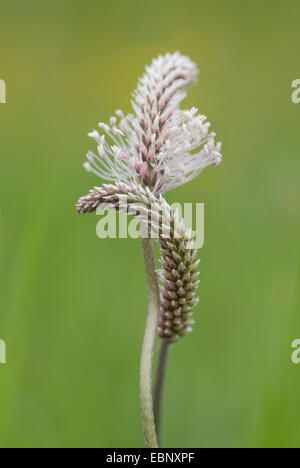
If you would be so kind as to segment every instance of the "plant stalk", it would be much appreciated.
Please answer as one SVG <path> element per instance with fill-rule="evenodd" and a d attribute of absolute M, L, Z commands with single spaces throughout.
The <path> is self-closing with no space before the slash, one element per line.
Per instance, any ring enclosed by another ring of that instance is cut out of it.
<path fill-rule="evenodd" d="M 151 238 L 142 238 L 142 244 L 148 287 L 148 313 L 142 351 L 140 367 L 140 395 L 141 411 L 145 440 L 147 448 L 157 448 L 158 444 L 154 419 L 152 392 L 152 378 L 153 356 L 154 347 L 157 334 L 159 311 L 159 286 L 156 271 L 156 265 L 152 242 Z"/>
<path fill-rule="evenodd" d="M 163 397 L 163 393 L 165 381 L 167 366 L 170 343 L 166 338 L 160 339 L 160 344 L 157 361 L 156 375 L 154 389 L 153 397 L 154 411 L 154 417 L 157 434 L 158 440 L 160 443 L 161 429 L 161 417 Z"/>

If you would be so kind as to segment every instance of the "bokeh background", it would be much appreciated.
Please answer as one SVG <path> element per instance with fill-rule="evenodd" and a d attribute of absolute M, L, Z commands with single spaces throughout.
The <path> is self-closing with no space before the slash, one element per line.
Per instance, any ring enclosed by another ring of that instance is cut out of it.
<path fill-rule="evenodd" d="M 101 181 L 81 170 L 86 152 L 94 147 L 87 134 L 101 120 L 107 120 L 117 108 L 130 111 L 129 98 L 145 65 L 160 53 L 178 50 L 192 57 L 201 69 L 198 85 L 191 89 L 184 104 L 187 108 L 196 105 L 209 119 L 223 144 L 224 161 L 219 168 L 209 168 L 195 181 L 168 194 L 169 202 L 206 202 L 205 246 L 201 251 L 200 303 L 195 313 L 195 331 L 172 348 L 165 398 L 163 441 L 164 447 L 300 447 L 300 367 L 291 363 L 291 342 L 300 336 L 299 283 L 300 105 L 291 104 L 291 81 L 300 77 L 299 56 L 300 43 L 299 26 L 300 5 L 298 0 L 243 2 L 239 1 L 163 0 L 9 1 L 0 0 L 0 77 L 7 83 L 7 104 L 0 104 L 0 337 L 7 342 L 7 365 L 0 365 L 0 447 L 142 447 L 144 443 L 139 410 L 138 367 L 146 314 L 146 289 L 139 240 L 99 240 L 95 234 L 97 216 L 77 217 L 74 206 L 76 199 Z"/>

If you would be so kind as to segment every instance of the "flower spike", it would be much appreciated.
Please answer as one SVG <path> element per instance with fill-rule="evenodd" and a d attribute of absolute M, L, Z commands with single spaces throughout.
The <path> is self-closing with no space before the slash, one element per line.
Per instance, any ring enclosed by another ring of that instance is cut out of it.
<path fill-rule="evenodd" d="M 140 184 L 149 187 L 155 194 L 164 193 L 195 178 L 204 168 L 210 165 L 218 165 L 221 161 L 221 143 L 215 143 L 215 134 L 210 131 L 210 125 L 204 115 L 198 114 L 196 107 L 189 110 L 180 110 L 179 105 L 186 95 L 185 88 L 196 81 L 197 69 L 194 63 L 188 58 L 177 52 L 156 58 L 138 81 L 137 87 L 133 94 L 132 105 L 133 113 L 125 116 L 121 110 L 116 111 L 116 115 L 111 118 L 109 124 L 99 123 L 100 136 L 99 130 L 94 130 L 88 134 L 97 143 L 97 154 L 91 151 L 87 152 L 87 161 L 84 165 L 85 169 L 108 181 Z"/>

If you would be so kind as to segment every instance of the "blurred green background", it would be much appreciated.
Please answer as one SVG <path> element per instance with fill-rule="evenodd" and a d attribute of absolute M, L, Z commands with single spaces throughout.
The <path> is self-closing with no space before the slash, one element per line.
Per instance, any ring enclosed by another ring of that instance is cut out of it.
<path fill-rule="evenodd" d="M 146 289 L 139 240 L 99 240 L 95 233 L 97 218 L 76 216 L 74 206 L 76 199 L 101 181 L 81 169 L 86 151 L 94 146 L 86 134 L 117 109 L 130 110 L 129 98 L 143 69 L 157 54 L 178 50 L 190 56 L 200 66 L 199 84 L 190 90 L 184 106 L 197 106 L 209 119 L 223 145 L 224 160 L 220 168 L 209 168 L 195 181 L 168 194 L 169 202 L 206 202 L 205 246 L 201 251 L 200 303 L 195 312 L 195 331 L 172 348 L 165 398 L 163 437 L 165 447 L 300 447 L 300 367 L 291 363 L 291 341 L 300 337 L 299 244 L 300 105 L 291 104 L 291 81 L 300 77 L 299 56 L 300 44 L 299 25 L 300 5 L 298 0 L 274 1 L 127 0 L 103 1 L 0 1 L 0 78 L 7 82 L 7 104 L 0 104 L 0 337 L 7 342 L 7 365 L 0 365 L 0 447 L 139 447 L 144 445 L 139 408 L 138 367 L 146 314 Z"/>

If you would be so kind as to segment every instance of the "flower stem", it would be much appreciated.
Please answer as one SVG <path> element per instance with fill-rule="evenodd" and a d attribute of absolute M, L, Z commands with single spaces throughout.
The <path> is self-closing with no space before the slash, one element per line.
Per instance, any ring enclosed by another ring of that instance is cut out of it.
<path fill-rule="evenodd" d="M 157 333 L 159 310 L 159 288 L 157 276 L 155 259 L 152 242 L 151 238 L 142 238 L 142 244 L 148 287 L 148 293 L 149 299 L 147 320 L 143 344 L 140 368 L 140 396 L 142 419 L 146 444 L 147 448 L 157 448 L 158 446 L 153 410 L 152 389 L 152 376 L 153 354 Z"/>
<path fill-rule="evenodd" d="M 169 341 L 165 338 L 160 339 L 160 344 L 159 351 L 157 361 L 156 375 L 154 389 L 154 397 L 153 395 L 154 403 L 154 417 L 157 433 L 158 440 L 160 441 L 161 429 L 161 413 L 163 394 L 164 385 L 165 381 L 168 357 L 169 351 Z"/>

